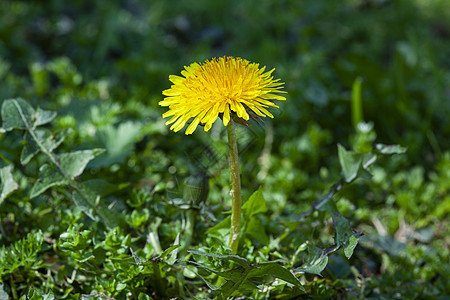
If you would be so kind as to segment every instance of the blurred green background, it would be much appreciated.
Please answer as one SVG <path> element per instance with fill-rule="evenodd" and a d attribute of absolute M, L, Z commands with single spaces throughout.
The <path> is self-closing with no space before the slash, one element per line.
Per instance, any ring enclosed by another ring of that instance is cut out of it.
<path fill-rule="evenodd" d="M 404 294 L 409 288 L 411 297 L 421 297 L 419 284 L 430 284 L 425 288 L 432 296 L 448 291 L 443 280 L 449 269 L 441 261 L 448 263 L 450 194 L 450 0 L 349 0 L 345 1 L 291 0 L 233 0 L 229 1 L 189 0 L 18 1 L 2 0 L 0 4 L 0 103 L 7 98 L 21 97 L 42 108 L 58 111 L 55 127 L 75 129 L 64 147 L 75 148 L 98 147 L 107 149 L 107 153 L 90 163 L 90 177 L 100 174 L 115 184 L 130 182 L 134 187 L 163 183 L 167 193 L 179 194 L 179 183 L 190 175 L 201 172 L 211 176 L 210 204 L 228 203 L 228 172 L 222 172 L 221 155 L 227 155 L 220 122 L 207 134 L 199 128 L 192 137 L 169 131 L 160 115 L 166 110 L 157 105 L 162 97 L 161 91 L 170 87 L 169 74 L 178 74 L 185 65 L 224 55 L 238 56 L 276 70 L 273 75 L 286 83 L 287 101 L 280 103 L 273 120 L 265 120 L 264 128 L 255 124 L 250 130 L 240 129 L 245 149 L 241 150 L 244 196 L 249 196 L 261 185 L 273 215 L 287 220 L 305 211 L 338 177 L 337 142 L 348 148 L 366 147 L 375 141 L 387 144 L 399 144 L 408 148 L 407 154 L 384 160 L 375 168 L 372 182 L 362 181 L 341 193 L 338 207 L 368 237 L 349 263 L 360 266 L 368 288 L 386 295 Z M 352 123 L 351 97 L 354 80 L 362 80 L 363 120 L 369 123 L 358 129 Z M 330 260 L 328 277 L 355 280 L 355 273 L 341 257 Z M 17 162 L 21 144 L 17 140 L 0 135 L 0 149 L 3 159 Z M 39 223 L 38 215 L 34 221 L 26 221 L 27 213 L 15 226 L 28 231 Z M 208 146 L 219 156 L 210 161 L 197 162 Z M 14 231 L 15 239 L 21 237 L 21 232 Z M 400 288 L 396 282 L 406 283 Z"/>

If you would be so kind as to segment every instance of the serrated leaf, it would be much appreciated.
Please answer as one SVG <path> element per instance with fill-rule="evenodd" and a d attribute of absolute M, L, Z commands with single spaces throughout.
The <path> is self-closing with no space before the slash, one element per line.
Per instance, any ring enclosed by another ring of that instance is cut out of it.
<path fill-rule="evenodd" d="M 1 114 L 3 122 L 3 130 L 9 131 L 15 129 L 23 129 L 32 128 L 34 121 L 35 116 L 35 112 L 34 108 L 21 98 L 15 99 L 9 99 L 4 101 L 2 105 Z"/>
<path fill-rule="evenodd" d="M 305 263 L 300 267 L 295 269 L 295 271 L 297 271 L 314 274 L 319 275 L 321 275 L 321 273 L 325 268 L 328 263 L 328 257 L 324 252 L 322 249 L 309 245 L 308 250 L 308 258 L 306 263 Z"/>
<path fill-rule="evenodd" d="M 12 166 L 7 166 L 0 168 L 0 204 L 2 203 L 5 198 L 11 194 L 11 193 L 19 188 L 19 185 L 15 181 L 12 174 Z"/>
<path fill-rule="evenodd" d="M 361 157 L 351 151 L 347 151 L 342 145 L 338 144 L 338 152 L 339 160 L 342 170 L 345 181 L 348 183 L 350 182 L 356 178 L 361 165 Z"/>
<path fill-rule="evenodd" d="M 42 109 L 38 107 L 35 115 L 35 119 L 34 126 L 38 126 L 43 125 L 49 123 L 56 117 L 57 113 L 54 111 L 50 111 L 42 110 Z"/>
<path fill-rule="evenodd" d="M 246 219 L 250 218 L 253 215 L 262 212 L 266 212 L 267 208 L 265 200 L 263 196 L 261 188 L 260 188 L 255 192 L 250 196 L 250 197 L 244 204 L 242 207 L 242 212 Z"/>
<path fill-rule="evenodd" d="M 375 148 L 379 154 L 389 155 L 394 154 L 401 154 L 406 152 L 407 150 L 407 148 L 399 145 L 387 145 L 379 143 L 375 145 Z"/>
<path fill-rule="evenodd" d="M 283 267 L 279 264 L 275 262 L 262 262 L 257 265 L 257 268 L 252 269 L 247 277 L 258 277 L 263 275 L 267 275 L 284 280 L 285 281 L 292 284 L 297 287 L 303 291 L 306 291 L 298 279 L 287 269 Z"/>
<path fill-rule="evenodd" d="M 43 164 L 39 170 L 39 179 L 34 185 L 31 191 L 30 197 L 33 198 L 41 194 L 46 191 L 49 187 L 65 184 L 67 184 L 67 179 L 57 170 L 53 168 L 47 164 Z"/>
<path fill-rule="evenodd" d="M 93 149 L 91 150 L 86 150 L 78 151 L 67 153 L 60 154 L 56 157 L 59 162 L 61 167 L 67 174 L 71 179 L 73 179 L 81 174 L 84 170 L 87 164 L 93 159 L 105 151 L 102 149 Z"/>
<path fill-rule="evenodd" d="M 350 226 L 349 220 L 348 220 L 338 213 L 332 213 L 333 224 L 335 231 L 335 241 L 337 245 L 342 247 L 347 258 L 351 257 L 356 246 L 362 234 L 353 230 Z"/>

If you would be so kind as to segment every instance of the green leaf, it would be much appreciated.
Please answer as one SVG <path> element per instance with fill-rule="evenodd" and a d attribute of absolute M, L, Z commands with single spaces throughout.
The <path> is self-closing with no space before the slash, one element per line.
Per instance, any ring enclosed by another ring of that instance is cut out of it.
<path fill-rule="evenodd" d="M 268 245 L 269 243 L 269 238 L 266 233 L 264 226 L 258 218 L 254 217 L 249 219 L 246 225 L 245 229 L 245 233 L 249 234 L 254 238 L 258 240 L 262 245 Z"/>
<path fill-rule="evenodd" d="M 41 147 L 43 147 L 49 152 L 51 152 L 59 146 L 63 142 L 67 135 L 70 130 L 70 128 L 63 130 L 54 135 L 48 130 L 44 129 L 38 129 L 34 131 L 34 135 L 37 139 L 37 142 L 32 135 L 28 133 L 25 136 L 25 145 L 22 152 L 21 157 L 21 163 L 25 165 L 41 150 Z"/>
<path fill-rule="evenodd" d="M 245 268 L 252 264 L 247 260 L 243 258 L 236 255 L 221 255 L 209 253 L 202 252 L 195 250 L 188 250 L 187 252 L 197 255 L 211 257 L 222 259 L 230 260 L 235 262 L 240 265 L 244 267 Z"/>
<path fill-rule="evenodd" d="M 83 182 L 83 184 L 84 188 L 94 195 L 98 195 L 102 197 L 108 195 L 125 188 L 129 186 L 129 183 L 124 183 L 116 185 L 117 184 L 112 184 L 102 179 L 91 179 Z"/>
<path fill-rule="evenodd" d="M 38 107 L 36 112 L 34 126 L 38 126 L 47 124 L 48 123 L 49 123 L 56 117 L 57 113 L 53 111 L 49 111 L 43 110 L 42 109 Z"/>
<path fill-rule="evenodd" d="M 339 160 L 342 170 L 345 181 L 348 183 L 352 181 L 357 177 L 361 164 L 361 157 L 351 151 L 347 151 L 342 145 L 338 144 L 338 152 Z"/>
<path fill-rule="evenodd" d="M 91 163 L 94 167 L 99 167 L 109 166 L 115 163 L 123 163 L 127 157 L 133 153 L 134 145 L 141 137 L 142 124 L 135 122 L 129 121 L 121 124 L 117 127 L 110 125 L 99 128 L 95 136 L 97 146 L 106 149 L 106 153 Z"/>
<path fill-rule="evenodd" d="M 31 134 L 27 133 L 25 136 L 25 141 L 24 139 L 25 144 L 21 154 L 21 158 L 20 159 L 22 164 L 24 165 L 28 163 L 39 151 L 40 150 L 39 146 Z M 46 142 L 50 140 L 52 136 L 51 137 L 51 132 L 47 130 L 37 130 L 35 131 L 35 135 L 37 138 L 39 143 L 43 144 L 45 146 L 43 147 L 48 146 Z"/>
<path fill-rule="evenodd" d="M 216 233 L 221 235 L 222 236 L 229 234 L 229 230 L 231 225 L 231 216 L 227 216 L 226 218 L 219 223 L 214 226 L 206 231 L 207 234 L 212 234 Z"/>
<path fill-rule="evenodd" d="M 177 247 L 178 249 L 181 245 L 180 244 L 179 238 L 180 240 L 180 234 L 178 233 L 174 242 L 174 245 L 170 247 L 176 247 L 167 254 L 171 253 L 170 254 L 170 256 L 167 261 L 168 264 L 171 265 L 175 264 L 177 258 L 178 252 Z M 167 250 L 160 255 L 160 257 L 164 257 L 163 256 Z"/>
<path fill-rule="evenodd" d="M 350 226 L 350 222 L 340 214 L 336 212 L 332 213 L 333 224 L 335 231 L 335 241 L 337 245 L 344 248 L 344 253 L 347 258 L 351 257 L 356 246 L 362 234 L 353 230 Z"/>
<path fill-rule="evenodd" d="M 0 299 L 10 299 L 9 294 L 10 290 L 8 286 L 8 285 L 5 284 L 7 283 L 0 282 Z"/>
<path fill-rule="evenodd" d="M 40 167 L 39 172 L 39 179 L 34 185 L 31 191 L 30 197 L 32 198 L 36 197 L 44 192 L 49 188 L 53 186 L 59 186 L 57 185 L 67 184 L 67 179 L 57 170 L 53 168 L 47 164 L 45 164 Z"/>
<path fill-rule="evenodd" d="M 86 150 L 78 151 L 67 153 L 60 154 L 56 157 L 60 164 L 60 166 L 67 174 L 71 179 L 73 179 L 81 174 L 85 168 L 88 163 L 97 156 L 105 151 L 102 149 L 93 149 L 91 150 Z"/>
<path fill-rule="evenodd" d="M 361 90 L 362 82 L 363 82 L 362 78 L 358 77 L 353 83 L 352 90 L 352 124 L 355 129 L 359 123 L 363 120 L 363 114 L 362 103 Z"/>
<path fill-rule="evenodd" d="M 72 227 L 69 231 L 61 234 L 59 238 L 58 246 L 61 250 L 73 252 L 74 251 L 78 251 L 83 250 L 90 246 L 92 242 L 93 233 L 89 230 L 78 231 L 76 228 Z"/>
<path fill-rule="evenodd" d="M 19 186 L 15 181 L 12 174 L 12 166 L 7 166 L 0 168 L 0 204 L 2 203 L 5 198 L 11 194 L 11 193 L 19 188 Z"/>
<path fill-rule="evenodd" d="M 303 272 L 308 273 L 319 275 L 321 275 L 321 273 L 325 268 L 328 263 L 328 257 L 324 252 L 322 249 L 315 247 L 311 245 L 308 245 L 308 258 L 306 263 L 305 263 L 300 267 L 295 269 L 295 271 Z"/>
<path fill-rule="evenodd" d="M 173 264 L 175 261 L 172 256 L 175 255 L 175 259 L 176 259 L 176 255 L 177 253 L 176 249 L 177 249 L 181 246 L 179 243 L 179 235 L 177 235 L 175 242 L 178 243 L 171 246 L 165 250 L 161 254 L 159 257 L 161 259 L 165 257 L 170 254 L 171 254 L 171 258 L 168 259 L 173 263 L 169 263 L 169 264 Z"/>
<path fill-rule="evenodd" d="M 23 129 L 32 128 L 34 121 L 35 115 L 35 111 L 31 105 L 30 105 L 24 100 L 20 98 L 15 99 L 9 99 L 4 101 L 2 105 L 1 114 L 3 122 L 3 130 L 9 131 L 15 129 Z"/>
<path fill-rule="evenodd" d="M 194 270 L 188 267 L 185 267 L 199 277 L 200 279 L 204 281 L 207 286 L 212 290 L 214 291 L 220 289 L 212 283 L 207 279 Z M 214 272 L 216 270 L 213 270 L 201 265 L 194 262 L 192 263 L 196 264 L 199 267 L 203 269 L 208 269 Z"/>
<path fill-rule="evenodd" d="M 261 188 L 260 187 L 257 191 L 252 194 L 242 207 L 242 212 L 246 219 L 248 219 L 256 213 L 265 212 L 267 211 L 267 208 L 265 200 L 263 196 Z"/>
<path fill-rule="evenodd" d="M 406 152 L 407 150 L 407 148 L 399 145 L 387 145 L 378 143 L 378 144 L 375 145 L 375 148 L 379 154 L 387 155 L 396 154 L 401 154 Z"/>
<path fill-rule="evenodd" d="M 93 220 L 96 220 L 93 214 L 95 199 L 96 198 L 90 198 L 91 195 L 84 193 L 84 195 L 80 194 L 78 191 L 74 191 L 72 195 L 72 199 L 77 206 L 90 218 Z M 90 197 L 87 200 L 86 197 Z"/>
<path fill-rule="evenodd" d="M 251 277 L 258 277 L 263 275 L 267 275 L 275 277 L 283 280 L 294 285 L 303 291 L 306 291 L 298 279 L 287 269 L 283 267 L 279 264 L 275 262 L 262 262 L 257 265 L 257 267 L 251 270 L 248 276 Z"/>

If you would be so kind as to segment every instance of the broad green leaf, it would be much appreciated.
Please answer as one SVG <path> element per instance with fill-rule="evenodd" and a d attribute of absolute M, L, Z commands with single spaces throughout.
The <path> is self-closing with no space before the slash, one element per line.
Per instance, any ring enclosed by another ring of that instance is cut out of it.
<path fill-rule="evenodd" d="M 248 273 L 252 270 L 248 269 L 245 269 L 241 267 L 239 267 L 223 272 L 217 274 L 222 277 L 227 279 L 227 282 L 221 286 L 218 292 L 224 294 L 228 294 L 235 289 L 236 285 L 238 285 L 236 290 L 241 291 L 246 291 L 253 290 L 257 288 L 256 284 L 248 280 Z"/>
<path fill-rule="evenodd" d="M 35 129 L 33 137 L 29 132 L 25 136 L 25 145 L 22 152 L 21 157 L 21 163 L 25 165 L 35 156 L 38 152 L 43 150 L 42 147 L 48 152 L 51 152 L 59 146 L 63 142 L 66 137 L 69 130 L 71 129 L 66 129 L 61 131 L 54 135 L 48 130 L 44 129 Z M 34 137 L 36 137 L 36 141 Z"/>
<path fill-rule="evenodd" d="M 261 188 L 260 187 L 257 191 L 252 194 L 242 207 L 242 211 L 244 216 L 246 219 L 250 218 L 254 214 L 267 211 L 266 203 L 263 196 Z"/>
<path fill-rule="evenodd" d="M 49 111 L 43 110 L 42 109 L 38 107 L 36 112 L 34 126 L 40 126 L 49 123 L 56 117 L 57 113 L 53 111 Z"/>
<path fill-rule="evenodd" d="M 265 275 L 273 276 L 273 277 L 281 279 L 287 282 L 292 284 L 297 287 L 303 291 L 306 291 L 298 279 L 287 269 L 283 267 L 279 264 L 275 262 L 263 262 L 258 264 L 256 268 L 252 269 L 247 277 L 259 277 Z"/>
<path fill-rule="evenodd" d="M 122 214 L 118 210 L 113 207 L 109 207 L 104 201 L 101 201 L 101 196 L 104 196 L 110 192 L 107 189 L 111 186 L 106 182 L 99 179 L 94 179 L 82 183 L 79 187 L 79 192 L 75 193 L 73 199 L 74 201 L 90 218 L 95 219 L 93 213 L 99 216 L 104 223 L 106 225 L 110 228 L 114 228 L 118 226 L 125 226 L 125 220 Z M 94 185 L 99 182 L 98 186 Z"/>
<path fill-rule="evenodd" d="M 323 250 L 314 246 L 310 245 L 308 245 L 308 258 L 306 263 L 305 263 L 300 267 L 295 269 L 295 271 L 297 271 L 314 274 L 319 275 L 321 275 L 321 273 L 325 268 L 328 262 L 328 257 L 324 252 Z"/>
<path fill-rule="evenodd" d="M 337 245 L 344 248 L 344 252 L 347 258 L 351 257 L 356 246 L 362 234 L 353 230 L 350 226 L 349 220 L 348 220 L 338 213 L 332 213 L 333 224 L 335 231 L 335 241 Z"/>
<path fill-rule="evenodd" d="M 229 260 L 233 261 L 240 265 L 244 267 L 245 268 L 252 264 L 247 260 L 243 258 L 236 255 L 220 255 L 209 253 L 202 252 L 195 250 L 188 250 L 188 252 L 193 254 L 198 255 L 212 257 Z"/>
<path fill-rule="evenodd" d="M 249 234 L 254 238 L 258 240 L 262 245 L 268 245 L 269 243 L 269 238 L 266 233 L 265 230 L 264 226 L 259 219 L 255 217 L 251 217 L 248 221 L 245 228 L 245 233 Z"/>
<path fill-rule="evenodd" d="M 129 121 L 121 124 L 117 128 L 110 125 L 99 128 L 94 138 L 96 139 L 96 147 L 98 147 L 106 149 L 105 154 L 93 161 L 92 166 L 99 167 L 109 166 L 115 163 L 123 163 L 127 157 L 133 153 L 134 145 L 141 137 L 142 124 L 135 122 Z"/>
<path fill-rule="evenodd" d="M 394 154 L 401 154 L 406 152 L 407 150 L 407 148 L 399 145 L 387 145 L 378 143 L 378 144 L 375 145 L 375 148 L 379 154 L 389 155 Z"/>
<path fill-rule="evenodd" d="M 93 214 L 95 199 L 90 197 L 92 196 L 85 193 L 81 194 L 80 192 L 76 191 L 74 191 L 72 195 L 72 199 L 77 206 L 89 217 L 93 220 L 96 220 Z"/>
<path fill-rule="evenodd" d="M 361 164 L 361 157 L 351 151 L 347 151 L 342 145 L 338 144 L 338 152 L 339 160 L 342 170 L 345 181 L 348 183 L 352 181 L 357 177 Z"/>
<path fill-rule="evenodd" d="M 231 224 L 231 216 L 227 216 L 226 218 L 219 223 L 214 226 L 206 231 L 207 234 L 212 234 L 217 233 L 223 236 L 229 233 L 230 228 Z"/>
<path fill-rule="evenodd" d="M 117 184 L 112 184 L 102 179 L 91 179 L 83 182 L 83 187 L 88 190 L 88 191 L 94 195 L 98 195 L 102 197 L 108 195 L 125 188 L 129 186 L 129 183 L 124 183 L 116 185 Z"/>
<path fill-rule="evenodd" d="M 36 141 L 30 133 L 26 133 L 25 138 L 25 144 L 21 154 L 21 162 L 24 166 L 26 164 L 39 152 L 40 148 L 38 144 L 39 143 L 47 149 L 49 145 L 48 144 L 51 140 L 52 136 L 50 130 L 35 130 L 34 133 L 38 141 Z"/>
<path fill-rule="evenodd" d="M 71 179 L 73 179 L 81 174 L 85 168 L 88 163 L 97 156 L 105 151 L 102 149 L 93 149 L 91 150 L 86 150 L 78 151 L 67 153 L 60 154 L 56 157 L 60 164 L 60 166 L 67 174 Z"/>
<path fill-rule="evenodd" d="M 32 129 L 35 117 L 35 111 L 31 105 L 30 105 L 24 100 L 20 98 L 16 99 L 9 99 L 4 101 L 2 105 L 1 114 L 3 122 L 3 130 L 9 131 L 15 129 Z"/>
<path fill-rule="evenodd" d="M 15 181 L 12 174 L 12 166 L 7 166 L 0 168 L 0 204 L 2 203 L 5 198 L 11 194 L 11 193 L 19 188 L 19 185 Z"/>
<path fill-rule="evenodd" d="M 33 198 L 39 195 L 45 191 L 50 187 L 65 184 L 67 184 L 67 179 L 57 170 L 53 168 L 49 164 L 45 164 L 40 167 L 39 172 L 39 178 L 32 188 L 30 197 Z"/>
<path fill-rule="evenodd" d="M 202 280 L 203 280 L 208 287 L 212 290 L 214 291 L 220 289 L 212 283 L 207 279 L 194 270 L 188 267 L 183 266 L 192 272 L 196 275 Z M 208 267 L 203 267 L 206 268 Z"/>

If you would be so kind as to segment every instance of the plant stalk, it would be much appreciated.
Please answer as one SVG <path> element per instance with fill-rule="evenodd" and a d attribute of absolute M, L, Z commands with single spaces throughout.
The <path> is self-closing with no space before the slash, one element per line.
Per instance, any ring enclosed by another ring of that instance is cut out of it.
<path fill-rule="evenodd" d="M 230 121 L 227 127 L 229 150 L 230 161 L 230 165 L 232 188 L 231 195 L 232 193 L 232 205 L 231 224 L 229 246 L 232 250 L 232 254 L 236 254 L 237 252 L 239 241 L 241 225 L 241 191 L 240 174 L 238 153 L 236 137 L 234 122 Z"/>

